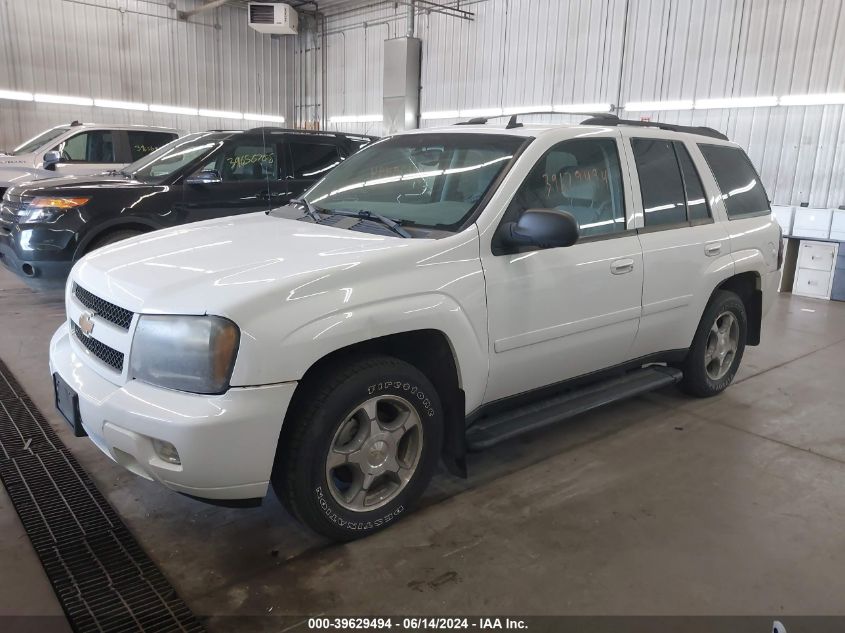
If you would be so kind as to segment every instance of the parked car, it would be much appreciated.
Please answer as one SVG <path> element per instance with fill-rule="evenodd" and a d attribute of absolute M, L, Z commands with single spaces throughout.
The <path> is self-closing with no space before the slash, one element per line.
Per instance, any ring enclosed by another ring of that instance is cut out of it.
<path fill-rule="evenodd" d="M 326 175 L 297 202 L 268 212 L 206 221 L 138 237 L 88 254 L 75 265 L 66 288 L 67 320 L 51 338 L 50 359 L 58 406 L 77 434 L 85 434 L 119 465 L 181 493 L 223 504 L 260 503 L 270 485 L 293 515 L 326 536 L 343 541 L 367 535 L 406 515 L 423 493 L 441 457 L 451 472 L 466 475 L 465 450 L 487 447 L 601 405 L 676 382 L 695 397 L 717 395 L 732 382 L 746 346 L 759 344 L 762 318 L 773 302 L 782 257 L 780 235 L 759 177 L 743 150 L 712 129 L 633 123 L 603 116 L 575 126 L 521 127 L 515 119 L 502 129 L 481 119 L 470 125 L 404 133 L 373 143 Z"/>
<path fill-rule="evenodd" d="M 121 170 L 100 176 L 58 178 L 12 187 L 7 191 L 0 206 L 0 261 L 36 289 L 62 285 L 75 260 L 97 248 L 154 230 L 196 221 L 271 208 L 300 194 L 324 174 L 373 138 L 340 134 L 263 128 L 246 131 L 216 131 L 186 135 Z"/>
<path fill-rule="evenodd" d="M 75 121 L 71 124 L 58 126 L 44 131 L 6 154 L 0 154 L 0 198 L 8 187 L 36 179 L 70 175 L 88 175 L 119 168 L 140 159 L 178 137 L 179 133 L 175 130 L 167 128 L 131 125 L 84 124 Z"/>

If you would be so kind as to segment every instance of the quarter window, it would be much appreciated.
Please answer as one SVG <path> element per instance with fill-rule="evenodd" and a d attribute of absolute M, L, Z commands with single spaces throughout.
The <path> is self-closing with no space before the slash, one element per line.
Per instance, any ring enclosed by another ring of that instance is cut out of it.
<path fill-rule="evenodd" d="M 524 210 L 536 208 L 570 212 L 579 224 L 581 237 L 588 237 L 624 231 L 626 227 L 621 170 L 616 142 L 612 139 L 574 139 L 557 144 L 539 160 L 514 196 L 505 217 L 505 221 L 517 221 Z"/>
<path fill-rule="evenodd" d="M 638 173 L 644 214 L 644 223 L 646 228 L 664 225 L 682 224 L 687 222 L 684 186 L 672 142 L 663 139 L 645 138 L 636 138 L 631 140 L 634 155 Z"/>
<path fill-rule="evenodd" d="M 113 131 L 98 130 L 94 131 L 82 132 L 68 139 L 59 145 L 56 150 L 60 152 L 63 162 L 104 163 L 116 163 L 115 149 L 116 143 L 116 135 Z"/>
<path fill-rule="evenodd" d="M 689 221 L 693 223 L 709 220 L 711 217 L 705 194 L 699 174 L 685 146 L 679 142 L 674 142 L 675 149 L 682 172 L 687 204 L 687 213 Z"/>
<path fill-rule="evenodd" d="M 699 146 L 719 186 L 726 208 L 728 216 L 732 218 L 747 216 L 769 214 L 770 208 L 767 195 L 753 166 L 744 151 L 736 147 L 705 144 Z"/>

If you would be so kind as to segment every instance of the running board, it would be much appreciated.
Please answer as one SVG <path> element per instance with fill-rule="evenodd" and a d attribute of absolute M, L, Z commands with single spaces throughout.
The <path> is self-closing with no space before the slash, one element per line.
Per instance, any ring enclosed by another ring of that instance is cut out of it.
<path fill-rule="evenodd" d="M 539 429 L 617 401 L 677 383 L 682 379 L 682 372 L 674 368 L 662 366 L 651 366 L 630 372 L 622 376 L 599 382 L 540 401 L 512 409 L 481 419 L 466 431 L 467 446 L 471 450 L 479 450 L 487 448 L 525 433 Z"/>

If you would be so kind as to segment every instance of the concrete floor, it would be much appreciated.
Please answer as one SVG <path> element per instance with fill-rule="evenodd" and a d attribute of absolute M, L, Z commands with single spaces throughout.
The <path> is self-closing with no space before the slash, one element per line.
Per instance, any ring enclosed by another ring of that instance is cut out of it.
<path fill-rule="evenodd" d="M 845 303 L 817 301 L 782 295 L 765 322 L 763 346 L 748 349 L 736 383 L 718 398 L 696 401 L 670 389 L 620 403 L 502 447 L 471 456 L 469 481 L 438 475 L 420 510 L 386 531 L 356 544 L 334 545 L 313 536 L 287 516 L 271 493 L 259 509 L 231 510 L 202 505 L 127 473 L 100 454 L 88 440 L 73 438 L 54 410 L 46 360 L 49 336 L 63 318 L 62 302 L 35 295 L 5 272 L 0 272 L 0 354 L 147 550 L 197 615 L 207 617 L 210 630 L 231 630 L 232 615 L 397 614 L 845 614 L 845 414 Z M 4 492 L 0 492 L 0 614 L 60 614 L 60 609 Z M 238 629 L 278 630 L 272 618 L 255 618 L 239 623 Z"/>

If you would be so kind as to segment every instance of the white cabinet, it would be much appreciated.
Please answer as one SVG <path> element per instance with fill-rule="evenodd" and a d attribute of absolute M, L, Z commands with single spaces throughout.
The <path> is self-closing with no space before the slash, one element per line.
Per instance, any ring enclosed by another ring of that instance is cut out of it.
<path fill-rule="evenodd" d="M 833 209 L 815 208 L 796 208 L 794 218 L 791 236 L 826 239 L 830 236 L 831 225 Z"/>
<path fill-rule="evenodd" d="M 801 241 L 792 292 L 799 295 L 818 298 L 829 299 L 830 296 L 838 250 L 838 244 L 830 242 Z"/>
<path fill-rule="evenodd" d="M 845 210 L 839 209 L 833 210 L 833 217 L 831 226 L 830 239 L 845 242 Z"/>
<path fill-rule="evenodd" d="M 777 221 L 781 228 L 784 235 L 791 235 L 794 215 L 795 215 L 795 211 L 794 207 L 788 206 L 772 205 L 771 207 L 774 219 Z"/>

